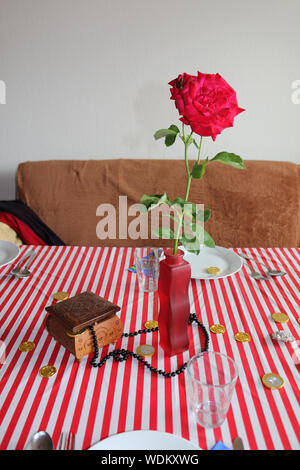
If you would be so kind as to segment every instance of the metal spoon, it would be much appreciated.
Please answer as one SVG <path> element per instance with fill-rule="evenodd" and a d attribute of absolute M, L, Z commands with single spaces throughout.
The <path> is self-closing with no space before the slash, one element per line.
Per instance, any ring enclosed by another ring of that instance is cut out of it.
<path fill-rule="evenodd" d="M 30 439 L 26 447 L 26 450 L 53 450 L 53 443 L 51 438 L 47 432 L 43 431 L 38 431 L 40 432 L 35 433 Z"/>
<path fill-rule="evenodd" d="M 250 277 L 254 278 L 256 280 L 267 280 L 271 278 L 268 275 L 264 276 L 260 273 L 255 271 L 253 268 L 248 265 L 249 264 L 244 263 L 244 266 L 248 267 L 251 271 Z"/>
<path fill-rule="evenodd" d="M 248 260 L 253 261 L 261 265 L 267 269 L 269 275 L 272 276 L 276 277 L 277 276 L 282 276 L 287 274 L 286 272 L 278 270 L 274 270 L 269 268 L 264 264 L 258 261 L 253 259 L 246 255 L 239 253 L 239 256 L 243 257 L 243 258 Z"/>

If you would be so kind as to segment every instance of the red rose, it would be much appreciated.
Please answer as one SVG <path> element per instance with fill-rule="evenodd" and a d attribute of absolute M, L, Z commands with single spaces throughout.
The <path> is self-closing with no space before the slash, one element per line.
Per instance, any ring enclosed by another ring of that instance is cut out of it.
<path fill-rule="evenodd" d="M 217 135 L 221 133 L 225 128 L 233 126 L 234 117 L 245 110 L 239 107 L 236 98 L 236 93 L 232 87 L 218 74 L 205 74 L 198 72 L 198 76 L 192 76 L 184 73 L 174 80 L 169 83 L 171 86 L 171 99 L 175 101 L 175 104 L 181 116 L 180 120 L 185 124 L 190 125 L 192 131 L 201 136 L 211 136 L 214 141 Z"/>

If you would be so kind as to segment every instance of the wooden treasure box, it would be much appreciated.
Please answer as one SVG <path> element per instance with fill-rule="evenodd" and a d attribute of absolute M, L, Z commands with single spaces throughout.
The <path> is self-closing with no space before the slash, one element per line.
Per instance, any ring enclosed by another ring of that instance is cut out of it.
<path fill-rule="evenodd" d="M 93 326 L 98 342 L 98 347 L 101 348 L 109 344 L 113 343 L 122 336 L 123 330 L 123 325 L 116 313 L 121 308 L 105 299 L 91 292 L 85 292 L 47 307 L 46 311 L 50 313 L 46 319 L 46 327 L 51 336 L 73 354 L 80 361 L 84 356 L 94 352 L 92 333 L 88 327 Z"/>

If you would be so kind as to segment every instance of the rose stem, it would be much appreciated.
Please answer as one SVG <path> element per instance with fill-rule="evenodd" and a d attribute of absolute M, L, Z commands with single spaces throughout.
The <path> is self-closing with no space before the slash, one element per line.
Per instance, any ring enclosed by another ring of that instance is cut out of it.
<path fill-rule="evenodd" d="M 188 149 L 189 143 L 188 145 L 189 138 L 187 140 L 185 137 L 185 133 L 184 124 L 182 124 L 182 130 L 185 146 L 185 161 L 187 176 L 187 183 L 185 195 L 185 201 L 189 200 L 188 199 L 190 188 L 192 177 L 189 169 L 188 160 Z M 184 211 L 182 210 L 179 218 L 177 230 L 176 235 L 174 241 L 173 255 L 177 255 L 178 247 L 179 235 L 181 227 Z M 201 150 L 203 138 L 203 136 L 201 136 L 199 147 L 198 155 L 198 159 L 197 163 L 199 164 L 201 156 Z M 192 131 L 189 137 L 192 137 L 191 136 L 193 132 Z"/>
<path fill-rule="evenodd" d="M 200 164 L 201 152 L 202 143 L 203 139 L 203 136 L 201 136 L 199 147 L 198 155 L 198 159 L 197 163 Z"/>

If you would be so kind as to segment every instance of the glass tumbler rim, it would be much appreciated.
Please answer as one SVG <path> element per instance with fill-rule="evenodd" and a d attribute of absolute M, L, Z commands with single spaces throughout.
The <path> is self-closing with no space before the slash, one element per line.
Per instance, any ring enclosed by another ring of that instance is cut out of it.
<path fill-rule="evenodd" d="M 144 250 L 153 250 L 151 249 L 158 251 L 159 251 L 159 247 L 157 247 L 150 245 L 146 245 L 148 246 L 142 246 L 134 247 L 134 251 L 136 252 Z"/>
<path fill-rule="evenodd" d="M 187 372 L 190 379 L 202 386 L 216 388 L 222 388 L 226 387 L 231 384 L 235 383 L 239 375 L 239 373 L 237 365 L 235 361 L 230 357 L 223 353 L 217 352 L 210 350 L 209 350 L 194 355 L 188 362 L 187 367 Z M 234 377 L 227 382 L 223 384 L 209 384 L 197 379 L 191 374 L 190 370 L 192 363 L 196 361 L 195 360 L 210 354 L 217 355 L 227 359 L 233 366 L 235 371 Z"/>

